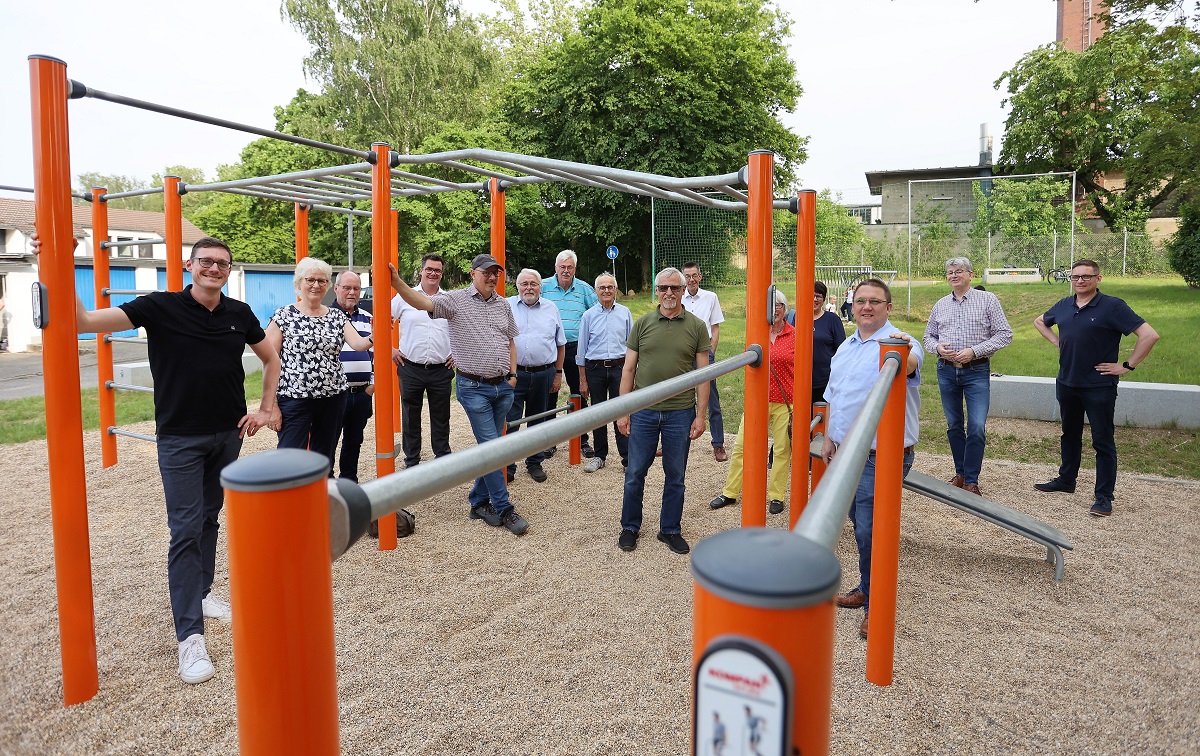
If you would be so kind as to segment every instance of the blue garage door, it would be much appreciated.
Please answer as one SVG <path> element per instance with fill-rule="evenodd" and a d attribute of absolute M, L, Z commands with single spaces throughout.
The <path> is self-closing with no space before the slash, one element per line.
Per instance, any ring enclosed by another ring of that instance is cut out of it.
<path fill-rule="evenodd" d="M 245 271 L 245 281 L 246 301 L 265 329 L 275 311 L 279 308 L 297 301 L 297 296 L 293 284 L 293 273 L 284 271 L 279 272 L 269 271 Z"/>
<path fill-rule="evenodd" d="M 75 266 L 75 279 L 76 291 L 85 308 L 89 310 L 95 309 L 94 270 L 92 266 Z M 119 289 L 135 289 L 135 269 L 131 267 L 110 267 L 110 288 Z M 134 299 L 134 295 L 116 295 L 109 298 L 113 307 Z M 113 334 L 119 336 L 137 336 L 137 330 L 133 329 Z M 84 333 L 79 335 L 80 339 L 95 339 L 95 333 Z"/>

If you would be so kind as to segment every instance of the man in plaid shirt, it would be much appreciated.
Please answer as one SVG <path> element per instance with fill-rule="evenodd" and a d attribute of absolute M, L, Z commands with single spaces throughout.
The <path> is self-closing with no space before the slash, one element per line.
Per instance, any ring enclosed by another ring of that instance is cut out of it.
<path fill-rule="evenodd" d="M 972 263 L 966 257 L 955 257 L 946 261 L 946 272 L 952 291 L 933 305 L 923 339 L 925 351 L 938 355 L 937 374 L 942 404 L 948 425 L 947 434 L 955 465 L 955 473 L 949 483 L 981 496 L 978 483 L 985 449 L 985 424 L 990 402 L 990 357 L 1012 342 L 1012 331 L 998 298 L 992 293 L 971 288 Z"/>

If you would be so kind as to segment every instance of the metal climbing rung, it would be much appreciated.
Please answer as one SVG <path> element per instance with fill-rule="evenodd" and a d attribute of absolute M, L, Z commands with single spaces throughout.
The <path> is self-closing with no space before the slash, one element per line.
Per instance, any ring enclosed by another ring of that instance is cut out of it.
<path fill-rule="evenodd" d="M 114 381 L 107 381 L 104 386 L 109 389 L 115 389 L 154 394 L 154 388 L 128 384 L 121 384 Z"/>
<path fill-rule="evenodd" d="M 157 436 L 151 435 L 143 434 L 118 428 L 114 426 L 109 426 L 106 431 L 111 435 L 118 435 L 156 443 L 157 441 Z"/>
<path fill-rule="evenodd" d="M 110 335 L 106 335 L 104 339 L 106 343 L 128 343 L 147 344 L 149 339 L 138 337 L 122 337 L 114 336 Z"/>
<path fill-rule="evenodd" d="M 126 295 L 143 295 L 153 293 L 159 290 L 122 289 L 108 288 L 101 288 L 101 296 Z"/>

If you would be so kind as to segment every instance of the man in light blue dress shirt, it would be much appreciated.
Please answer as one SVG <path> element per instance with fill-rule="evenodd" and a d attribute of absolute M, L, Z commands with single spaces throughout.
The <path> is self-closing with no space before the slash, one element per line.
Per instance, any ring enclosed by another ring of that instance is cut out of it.
<path fill-rule="evenodd" d="M 891 291 L 880 279 L 867 279 L 857 285 L 852 304 L 852 314 L 858 326 L 857 331 L 843 342 L 832 359 L 829 383 L 824 396 L 829 405 L 829 419 L 821 456 L 829 463 L 861 408 L 878 374 L 882 338 L 904 339 L 911 345 L 906 368 L 906 395 L 903 470 L 906 476 L 914 460 L 914 447 L 918 437 L 920 400 L 919 394 L 920 372 L 925 354 L 920 341 L 892 325 L 888 319 L 892 306 Z M 866 638 L 869 606 L 871 555 L 873 530 L 875 468 L 875 439 L 862 473 L 849 514 L 854 527 L 859 556 L 860 581 L 857 587 L 836 597 L 837 605 L 844 608 L 863 608 L 864 616 L 859 631 L 861 637 Z"/>
<path fill-rule="evenodd" d="M 519 333 L 514 339 L 517 355 L 517 376 L 513 402 L 506 419 L 512 422 L 522 417 L 539 414 L 549 409 L 549 397 L 558 393 L 562 380 L 566 338 L 558 307 L 541 297 L 542 280 L 537 270 L 525 269 L 518 274 L 516 281 L 517 295 L 508 298 Z M 545 452 L 538 452 L 526 459 L 527 472 L 537 482 L 545 482 L 547 476 L 541 464 L 546 457 Z M 507 479 L 510 483 L 515 476 L 515 463 L 507 466 Z"/>
<path fill-rule="evenodd" d="M 595 287 L 599 302 L 584 313 L 580 324 L 577 354 L 575 361 L 579 376 L 579 390 L 582 397 L 596 404 L 619 396 L 621 376 L 625 360 L 627 339 L 632 329 L 633 322 L 630 309 L 616 302 L 617 285 L 615 278 L 606 272 L 595 279 Z M 593 432 L 594 456 L 584 464 L 584 471 L 589 474 L 604 468 L 609 449 L 607 427 L 600 427 Z M 614 423 L 614 433 L 617 450 L 623 466 L 627 466 L 628 450 L 628 437 L 618 432 Z"/>

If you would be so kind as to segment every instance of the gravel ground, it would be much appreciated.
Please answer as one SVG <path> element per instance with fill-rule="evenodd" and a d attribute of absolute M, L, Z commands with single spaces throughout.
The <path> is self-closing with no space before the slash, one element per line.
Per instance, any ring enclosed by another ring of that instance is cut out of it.
<path fill-rule="evenodd" d="M 564 445 L 547 466 L 550 482 L 537 485 L 520 469 L 512 498 L 532 526 L 522 539 L 468 519 L 464 486 L 417 505 L 417 531 L 393 552 L 379 552 L 371 541 L 359 544 L 334 565 L 341 742 L 346 753 L 563 754 L 679 754 L 689 749 L 692 582 L 687 559 L 671 553 L 648 532 L 632 555 L 616 549 L 622 476 L 618 463 L 590 476 L 569 467 Z M 895 683 L 882 689 L 864 681 L 865 644 L 856 635 L 860 612 L 838 611 L 832 744 L 834 753 L 1200 753 L 1200 520 L 1194 518 L 1200 483 L 1120 476 L 1114 517 L 1100 521 L 1088 517 L 1090 476 L 1075 495 L 1034 494 L 1030 485 L 1053 475 L 1052 467 L 989 461 L 983 480 L 985 495 L 1054 524 L 1074 540 L 1063 583 L 1056 583 L 1041 547 L 944 505 L 904 494 Z M 101 689 L 91 702 L 63 708 L 44 442 L 5 446 L 0 476 L 9 483 L 0 494 L 3 631 L 0 635 L 0 753 L 231 753 L 238 747 L 230 627 L 211 621 L 206 639 L 219 674 L 208 683 L 190 687 L 179 682 L 165 575 L 166 526 L 153 448 L 120 438 L 122 463 L 100 470 L 97 433 L 87 435 L 93 574 Z M 693 448 L 683 534 L 692 542 L 739 523 L 739 509 L 708 510 L 727 467 L 712 460 L 706 437 Z M 856 581 L 855 544 L 847 527 L 837 548 L 847 589 Z M 949 459 L 919 454 L 915 469 L 947 478 Z M 453 447 L 471 446 L 466 423 L 455 404 Z M 215 592 L 229 595 L 222 534 Z M 648 520 L 656 510 L 662 470 L 650 472 Z M 1027 433 L 1056 433 L 1054 426 L 1010 420 Z M 245 451 L 271 448 L 275 436 L 265 431 Z"/>

